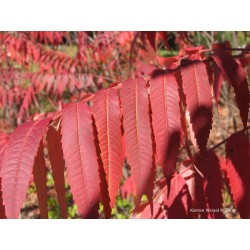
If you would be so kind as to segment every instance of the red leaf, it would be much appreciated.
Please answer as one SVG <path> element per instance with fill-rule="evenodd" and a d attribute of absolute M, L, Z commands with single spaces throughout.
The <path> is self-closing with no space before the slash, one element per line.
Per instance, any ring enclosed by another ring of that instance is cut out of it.
<path fill-rule="evenodd" d="M 166 49 L 171 50 L 170 46 L 168 42 L 167 33 L 166 31 L 159 31 L 159 34 L 164 43 Z"/>
<path fill-rule="evenodd" d="M 218 105 L 219 98 L 220 96 L 220 92 L 223 81 L 223 75 L 220 69 L 217 65 L 218 64 L 213 64 L 214 80 L 213 85 L 214 95 L 216 102 L 217 107 Z"/>
<path fill-rule="evenodd" d="M 155 44 L 156 32 L 154 31 L 148 31 L 146 32 L 147 36 L 148 39 L 150 44 L 155 51 Z"/>
<path fill-rule="evenodd" d="M 33 99 L 34 101 L 35 95 L 35 94 L 33 86 L 30 86 L 25 93 L 25 98 L 24 96 L 23 102 L 20 108 L 19 115 L 22 118 L 24 116 L 25 112 L 27 113 L 32 102 Z"/>
<path fill-rule="evenodd" d="M 37 155 L 36 155 L 35 159 L 33 172 L 35 185 L 36 185 L 37 194 L 39 207 L 40 209 L 40 217 L 43 219 L 47 219 L 48 217 L 47 197 L 47 188 L 46 184 L 47 180 L 47 170 L 45 161 L 44 156 L 44 151 L 43 153 L 44 148 L 41 140 L 40 144 Z"/>
<path fill-rule="evenodd" d="M 136 63 L 136 73 L 138 76 L 142 76 L 146 74 L 148 74 L 149 75 L 154 69 L 155 71 L 155 66 L 151 65 L 152 64 L 147 64 L 143 62 L 138 60 Z"/>
<path fill-rule="evenodd" d="M 180 133 L 181 127 L 180 118 L 179 99 L 178 86 L 175 77 L 170 73 L 164 73 L 164 71 L 159 71 L 157 75 L 150 80 L 150 98 L 152 109 L 152 121 L 154 133 L 156 144 L 156 149 L 157 161 L 162 168 L 166 178 L 169 179 L 171 178 L 174 172 L 178 153 L 179 153 L 180 141 Z"/>
<path fill-rule="evenodd" d="M 186 47 L 185 50 L 186 54 L 190 55 L 189 56 L 189 60 L 193 60 L 191 61 L 198 60 L 202 60 L 202 57 L 200 51 L 206 47 L 204 46 L 197 46 L 195 47 L 189 47 L 191 48 Z"/>
<path fill-rule="evenodd" d="M 179 173 L 184 179 L 185 180 L 188 187 L 189 192 L 192 199 L 192 203 L 195 203 L 196 198 L 195 191 L 195 177 L 196 173 L 193 167 L 193 162 L 189 159 L 184 161 L 183 161 L 180 167 L 180 173 Z"/>
<path fill-rule="evenodd" d="M 183 90 L 186 97 L 187 107 L 190 114 L 190 119 L 196 140 L 199 147 L 201 151 L 205 150 L 211 127 L 212 121 L 212 99 L 211 90 L 206 69 L 206 65 L 200 61 L 196 61 L 186 64 L 181 68 L 181 72 L 183 84 Z"/>
<path fill-rule="evenodd" d="M 39 121 L 33 122 L 27 122 L 19 126 L 12 134 L 3 160 L 3 164 L 1 173 L 2 179 L 2 184 L 3 200 L 6 210 L 7 218 L 18 218 L 19 213 L 25 199 L 29 181 L 33 166 L 35 157 L 41 140 L 45 132 L 46 127 L 51 119 L 44 119 Z"/>
<path fill-rule="evenodd" d="M 211 56 L 220 69 L 227 80 L 233 87 L 235 92 L 236 98 L 237 103 L 240 111 L 240 116 L 241 116 L 244 128 L 246 128 L 247 124 L 250 97 L 249 94 L 248 84 L 245 71 L 244 70 L 234 59 L 233 56 L 225 52 L 220 51 L 215 54 Z"/>
<path fill-rule="evenodd" d="M 221 171 L 225 173 L 226 174 L 227 174 L 227 170 L 226 159 L 223 157 L 221 157 L 219 158 Z"/>
<path fill-rule="evenodd" d="M 66 194 L 65 191 L 64 170 L 64 163 L 62 147 L 61 140 L 61 128 L 58 132 L 54 127 L 50 126 L 47 133 L 47 140 L 48 154 L 51 165 L 55 187 L 57 194 L 58 202 L 60 207 L 61 213 L 61 217 L 65 219 L 68 217 L 67 212 Z"/>
<path fill-rule="evenodd" d="M 7 93 L 6 89 L 2 88 L 4 89 L 1 89 L 1 104 L 2 108 L 5 108 L 7 104 Z"/>
<path fill-rule="evenodd" d="M 172 179 L 171 182 L 171 188 L 168 197 L 168 188 L 166 188 L 164 198 L 164 204 L 166 207 L 167 213 L 167 217 L 171 219 L 189 218 L 191 217 L 190 212 L 191 202 L 191 198 L 188 187 L 185 180 L 181 175 L 178 175 Z"/>
<path fill-rule="evenodd" d="M 223 213 L 221 212 L 223 200 L 222 197 L 222 178 L 220 170 L 220 161 L 216 154 L 212 151 L 208 151 L 205 155 L 197 158 L 195 164 L 199 171 L 204 175 L 204 179 L 200 174 L 196 172 L 195 180 L 196 188 L 195 187 L 196 193 L 196 199 L 199 209 L 205 210 L 201 214 L 201 218 L 211 218 L 213 219 L 224 218 Z"/>
<path fill-rule="evenodd" d="M 212 44 L 212 49 L 215 50 L 221 50 L 230 49 L 231 47 L 231 45 L 229 41 L 225 41 L 220 43 L 214 44 Z M 233 52 L 230 50 L 226 50 L 225 53 L 231 54 Z"/>
<path fill-rule="evenodd" d="M 227 176 L 233 199 L 238 211 L 240 214 L 241 218 L 250 218 L 250 150 L 249 141 L 247 135 L 242 131 L 231 135 L 227 141 L 226 146 L 226 156 L 227 172 Z"/>
<path fill-rule="evenodd" d="M 164 65 L 167 69 L 171 68 L 175 68 L 178 64 L 177 63 L 180 58 L 180 56 L 166 57 L 156 56 L 156 59 L 158 63 L 159 64 L 163 66 Z"/>
<path fill-rule="evenodd" d="M 114 207 L 120 184 L 122 175 L 122 169 L 124 161 L 124 156 L 122 142 L 121 118 L 119 102 L 118 94 L 117 90 L 111 89 L 112 88 L 100 91 L 94 96 L 93 100 L 92 113 L 94 117 L 98 133 L 98 137 L 101 153 L 101 157 L 105 174 L 105 181 L 107 185 L 108 190 L 101 189 L 101 192 L 107 191 L 110 202 L 105 195 L 101 196 L 106 200 L 102 200 L 105 210 L 109 210 Z"/>
<path fill-rule="evenodd" d="M 149 106 L 148 91 L 145 83 L 142 78 L 138 78 L 134 80 L 129 80 L 124 82 L 121 89 L 121 101 L 123 114 L 124 137 L 125 141 L 126 151 L 128 162 L 131 167 L 131 175 L 135 184 L 135 187 L 137 199 L 137 205 L 139 204 L 142 196 L 145 192 L 150 197 L 150 190 L 153 190 L 152 176 L 153 164 L 153 153 L 151 133 L 149 110 Z"/>
<path fill-rule="evenodd" d="M 98 170 L 98 165 L 95 145 L 94 140 L 92 121 L 90 110 L 86 102 L 83 101 L 78 103 L 70 103 L 63 109 L 62 118 L 62 144 L 68 179 L 74 199 L 83 218 L 95 217 L 97 215 L 100 196 L 100 185 Z"/>

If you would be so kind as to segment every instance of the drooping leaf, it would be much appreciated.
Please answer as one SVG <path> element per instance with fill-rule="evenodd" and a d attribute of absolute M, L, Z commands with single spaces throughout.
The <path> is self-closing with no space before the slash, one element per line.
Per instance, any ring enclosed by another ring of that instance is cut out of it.
<path fill-rule="evenodd" d="M 171 50 L 171 48 L 168 42 L 168 36 L 166 31 L 159 31 L 159 34 L 164 43 L 166 49 Z"/>
<path fill-rule="evenodd" d="M 66 192 L 65 191 L 64 169 L 64 163 L 62 147 L 61 140 L 61 129 L 57 131 L 54 127 L 50 126 L 47 133 L 47 140 L 48 154 L 51 165 L 53 177 L 55 183 L 55 187 L 60 208 L 62 218 L 65 219 L 68 217 L 67 212 Z"/>
<path fill-rule="evenodd" d="M 159 71 L 157 76 L 153 77 L 150 81 L 150 98 L 152 110 L 152 122 L 156 145 L 156 151 L 157 161 L 163 169 L 164 174 L 167 179 L 171 178 L 174 172 L 175 167 L 180 145 L 180 133 L 181 127 L 180 118 L 179 99 L 178 86 L 175 77 L 170 73 L 164 73 L 164 71 Z"/>
<path fill-rule="evenodd" d="M 148 91 L 145 83 L 142 78 L 138 78 L 134 80 L 129 80 L 124 82 L 121 89 L 121 100 L 123 116 L 124 138 L 125 139 L 126 153 L 128 160 L 128 162 L 131 167 L 131 175 L 135 184 L 135 187 L 137 199 L 137 205 L 139 204 L 142 196 L 145 192 L 150 197 L 150 191 L 153 190 L 152 176 L 153 158 L 153 154 L 151 133 L 149 110 L 149 106 Z"/>
<path fill-rule="evenodd" d="M 13 133 L 10 138 L 3 161 L 1 173 L 2 179 L 2 183 L 3 201 L 5 206 L 7 218 L 18 218 L 19 213 L 25 199 L 26 194 L 28 187 L 29 180 L 31 175 L 35 157 L 41 140 L 45 132 L 46 127 L 51 119 L 44 119 L 39 121 L 33 122 L 27 122 L 19 126 Z"/>
<path fill-rule="evenodd" d="M 250 149 L 248 136 L 243 132 L 245 131 L 241 131 L 231 135 L 227 141 L 226 146 L 226 166 L 227 170 L 226 172 L 235 206 L 240 214 L 241 218 L 250 218 Z"/>
<path fill-rule="evenodd" d="M 62 145 L 68 179 L 73 196 L 74 199 L 79 211 L 83 218 L 87 218 L 96 217 L 98 213 L 98 208 L 100 197 L 100 184 L 98 170 L 98 166 L 96 150 L 94 140 L 92 121 L 90 110 L 86 102 L 83 101 L 78 103 L 70 103 L 63 109 L 62 116 Z"/>
<path fill-rule="evenodd" d="M 38 150 L 37 154 L 35 158 L 34 166 L 33 170 L 34 180 L 36 186 L 38 201 L 39 206 L 40 210 L 40 215 L 42 219 L 48 219 L 48 214 L 47 195 L 47 188 L 46 184 L 47 180 L 47 170 L 44 155 L 44 150 L 43 143 L 41 140 Z"/>
<path fill-rule="evenodd" d="M 212 101 L 211 88 L 209 84 L 208 75 L 207 76 L 206 66 L 203 62 L 199 61 L 192 61 L 194 62 L 189 62 L 181 68 L 181 72 L 183 85 L 183 91 L 186 96 L 187 108 L 190 114 L 190 119 L 196 140 L 199 147 L 201 151 L 205 150 L 211 127 L 212 121 Z"/>
<path fill-rule="evenodd" d="M 197 158 L 195 164 L 198 170 L 202 173 L 203 177 L 196 171 L 195 181 L 196 199 L 197 204 L 199 209 L 205 210 L 201 214 L 201 218 L 211 218 L 213 219 L 224 218 L 223 214 L 221 210 L 223 201 L 222 194 L 222 176 L 220 170 L 220 161 L 216 154 L 212 151 L 207 151 L 206 154 Z"/>
<path fill-rule="evenodd" d="M 248 84 L 245 71 L 244 70 L 235 60 L 231 54 L 222 51 L 218 51 L 213 55 L 211 56 L 225 77 L 227 79 L 228 83 L 232 85 L 234 89 L 236 97 L 236 101 L 239 109 L 241 118 L 243 123 L 243 126 L 246 127 L 247 123 L 249 108 L 250 95 L 249 94 Z"/>
<path fill-rule="evenodd" d="M 95 124 L 98 132 L 98 139 L 101 152 L 101 158 L 103 165 L 108 190 L 101 189 L 101 192 L 107 191 L 109 200 L 101 198 L 104 205 L 104 210 L 109 210 L 107 207 L 113 208 L 115 203 L 119 188 L 122 175 L 122 169 L 124 160 L 124 156 L 122 144 L 121 116 L 119 103 L 118 94 L 117 90 L 110 88 L 109 89 L 100 91 L 94 96 L 93 101 L 93 105 L 91 110 L 95 120 Z M 103 194 L 102 197 L 106 197 Z"/>
<path fill-rule="evenodd" d="M 190 122 L 190 117 L 189 113 L 186 108 L 187 106 L 186 101 L 186 97 L 183 91 L 182 83 L 182 79 L 180 71 L 176 71 L 175 74 L 174 74 L 178 83 L 180 99 L 181 100 L 179 103 L 180 112 L 181 128 L 181 140 L 180 142 L 183 147 L 184 145 L 189 156 L 190 158 L 191 156 L 191 154 L 188 139 L 189 138 L 188 133 L 188 127 L 189 129 L 190 135 L 191 137 L 190 138 L 192 142 L 196 149 L 198 149 L 198 147 L 195 139 L 194 134 L 192 127 L 192 125 Z"/>
<path fill-rule="evenodd" d="M 185 180 L 184 179 L 181 175 L 176 175 L 171 181 L 171 188 L 169 193 L 168 191 L 168 187 L 166 188 L 164 198 L 164 205 L 166 206 L 167 216 L 170 219 L 178 219 L 191 218 L 190 210 L 191 206 L 191 198 L 188 187 Z"/>
<path fill-rule="evenodd" d="M 218 103 L 220 95 L 220 92 L 223 81 L 223 75 L 220 69 L 217 65 L 218 64 L 213 64 L 214 79 L 213 84 L 214 96 L 216 103 L 216 104 L 218 108 Z"/>
<path fill-rule="evenodd" d="M 156 32 L 154 31 L 148 31 L 146 32 L 147 36 L 148 39 L 150 44 L 155 51 L 156 47 L 155 49 L 155 44 Z"/>
<path fill-rule="evenodd" d="M 195 171 L 193 165 L 193 161 L 189 159 L 184 161 L 183 161 L 180 166 L 180 170 L 179 168 L 180 173 L 179 173 L 184 179 L 188 187 L 189 192 L 192 199 L 192 203 L 194 204 L 196 200 L 195 187 Z"/>
<path fill-rule="evenodd" d="M 35 97 L 35 92 L 33 87 L 32 85 L 28 88 L 27 89 L 26 94 L 24 98 L 23 102 L 20 108 L 19 116 L 22 117 L 24 116 L 25 112 L 28 112 L 30 106 Z"/>

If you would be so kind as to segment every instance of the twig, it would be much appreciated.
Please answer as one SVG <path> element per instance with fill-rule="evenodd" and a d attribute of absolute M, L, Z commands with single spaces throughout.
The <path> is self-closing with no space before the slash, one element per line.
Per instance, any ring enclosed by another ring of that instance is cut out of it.
<path fill-rule="evenodd" d="M 229 137 L 225 139 L 211 148 L 208 150 L 211 151 L 215 149 L 223 144 L 228 140 L 230 136 Z M 249 129 L 250 129 L 250 126 L 246 127 L 246 128 L 239 131 L 240 132 L 241 131 L 245 131 Z"/>

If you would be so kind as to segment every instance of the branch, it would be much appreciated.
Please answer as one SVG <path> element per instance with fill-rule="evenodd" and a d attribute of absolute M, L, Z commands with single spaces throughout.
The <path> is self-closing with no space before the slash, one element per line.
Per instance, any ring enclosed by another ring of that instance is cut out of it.
<path fill-rule="evenodd" d="M 229 137 L 217 144 L 208 150 L 209 152 L 209 150 L 213 150 L 225 143 L 229 138 L 230 136 Z M 249 129 L 250 129 L 250 126 L 246 127 L 246 128 L 241 130 L 241 131 L 245 131 Z"/>

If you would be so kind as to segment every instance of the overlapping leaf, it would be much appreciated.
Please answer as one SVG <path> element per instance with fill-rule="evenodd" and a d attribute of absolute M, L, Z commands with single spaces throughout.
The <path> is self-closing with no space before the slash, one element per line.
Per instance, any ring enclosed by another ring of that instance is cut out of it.
<path fill-rule="evenodd" d="M 36 187 L 37 194 L 39 207 L 40 209 L 40 216 L 43 220 L 48 218 L 48 214 L 47 195 L 47 188 L 46 184 L 47 180 L 47 170 L 44 155 L 44 149 L 42 140 L 38 149 L 38 152 L 35 158 L 33 174 L 34 176 L 34 180 Z"/>
<path fill-rule="evenodd" d="M 150 121 L 149 112 L 149 106 L 148 91 L 145 83 L 142 78 L 138 78 L 134 80 L 129 80 L 124 82 L 121 89 L 121 100 L 123 116 L 124 138 L 125 139 L 126 153 L 128 160 L 128 162 L 131 167 L 131 175 L 134 181 L 137 199 L 137 205 L 138 205 L 143 194 L 145 193 L 150 196 L 149 192 L 153 190 L 152 176 L 153 158 L 153 153 Z"/>
<path fill-rule="evenodd" d="M 46 127 L 51 119 L 44 119 L 39 121 L 33 122 L 28 122 L 21 125 L 17 128 L 11 136 L 3 161 L 1 173 L 2 179 L 2 183 L 3 201 L 5 206 L 6 212 L 6 216 L 9 218 L 18 218 L 19 213 L 25 199 L 26 194 L 28 187 L 28 185 L 34 162 L 34 159 L 37 153 L 40 142 L 45 132 Z"/>
<path fill-rule="evenodd" d="M 100 196 L 100 184 L 98 170 L 98 166 L 96 150 L 94 140 L 92 120 L 90 110 L 86 102 L 84 101 L 78 103 L 69 103 L 64 109 L 62 115 L 62 145 L 68 179 L 75 202 L 83 218 L 97 217 L 98 207 Z"/>
<path fill-rule="evenodd" d="M 244 127 L 248 126 L 247 125 L 247 123 L 249 108 L 249 104 L 250 98 L 249 93 L 248 84 L 245 71 L 244 70 L 235 60 L 231 54 L 221 51 L 220 51 L 211 56 L 227 80 L 233 87 L 235 92 L 236 98 L 236 99 Z"/>
<path fill-rule="evenodd" d="M 147 36 L 148 39 L 150 44 L 155 51 L 155 44 L 156 32 L 154 31 L 148 31 L 146 32 Z"/>
<path fill-rule="evenodd" d="M 30 106 L 32 102 L 35 98 L 35 92 L 33 86 L 30 86 L 27 90 L 22 104 L 20 108 L 19 116 L 22 117 L 24 116 L 25 112 L 27 112 L 28 111 Z"/>
<path fill-rule="evenodd" d="M 58 131 L 52 126 L 49 127 L 47 134 L 47 142 L 48 154 L 51 165 L 55 187 L 57 194 L 58 202 L 60 207 L 61 213 L 62 218 L 66 219 L 68 217 L 67 214 L 66 191 L 65 193 L 64 169 L 64 163 L 62 147 L 60 130 Z"/>
<path fill-rule="evenodd" d="M 107 185 L 108 190 L 103 189 L 102 187 L 101 192 L 105 192 L 108 191 L 108 197 L 105 197 L 105 194 L 102 195 L 102 201 L 104 204 L 104 210 L 109 210 L 114 207 L 120 184 L 122 175 L 122 169 L 124 160 L 124 156 L 122 144 L 122 129 L 120 109 L 118 94 L 117 90 L 109 88 L 110 89 L 99 91 L 95 96 L 93 100 L 92 114 L 93 114 L 95 120 L 95 124 L 98 132 L 98 137 L 99 145 L 101 152 L 101 157 L 105 174 L 105 181 Z M 109 197 L 110 201 L 107 201 Z M 106 207 L 109 206 L 110 208 Z"/>
<path fill-rule="evenodd" d="M 219 98 L 220 96 L 220 92 L 223 81 L 223 75 L 220 69 L 217 65 L 218 64 L 213 64 L 214 79 L 213 84 L 214 96 L 216 103 L 217 107 L 218 105 Z"/>
<path fill-rule="evenodd" d="M 177 157 L 180 145 L 180 131 L 181 127 L 180 118 L 179 99 L 178 86 L 175 77 L 170 73 L 164 73 L 164 71 L 159 71 L 157 75 L 150 80 L 150 98 L 152 110 L 152 122 L 154 133 L 156 145 L 156 150 L 157 160 L 159 164 L 163 169 L 163 171 L 167 179 L 170 179 L 174 171 Z"/>
<path fill-rule="evenodd" d="M 194 204 L 196 202 L 195 185 L 195 180 L 196 172 L 193 166 L 193 164 L 192 160 L 188 159 L 188 160 L 183 161 L 180 166 L 180 173 L 179 173 L 184 179 L 188 187 L 189 192 L 192 200 L 192 204 Z"/>
<path fill-rule="evenodd" d="M 231 135 L 226 144 L 226 165 L 227 171 L 226 171 L 229 184 L 234 202 L 237 209 L 240 214 L 241 218 L 250 218 L 250 149 L 248 136 L 242 131 Z"/>
<path fill-rule="evenodd" d="M 184 93 L 186 96 L 187 107 L 190 114 L 190 119 L 196 140 L 199 147 L 201 151 L 205 150 L 211 127 L 212 121 L 212 99 L 211 90 L 206 69 L 206 65 L 200 61 L 195 61 L 191 62 L 187 62 L 181 69 L 183 88 Z"/>
<path fill-rule="evenodd" d="M 177 175 L 172 179 L 170 192 L 168 192 L 168 188 L 166 188 L 164 199 L 164 204 L 166 207 L 167 213 L 167 217 L 171 219 L 178 219 L 183 218 L 181 219 L 187 218 L 191 218 L 190 210 L 191 206 L 191 198 L 188 187 L 185 180 L 181 175 Z"/>
<path fill-rule="evenodd" d="M 220 170 L 220 161 L 216 154 L 212 151 L 208 151 L 206 154 L 197 158 L 195 164 L 197 168 L 203 175 L 203 177 L 196 171 L 195 181 L 196 201 L 199 209 L 202 209 L 201 218 L 224 218 L 221 210 L 223 201 L 222 196 L 222 178 Z"/>

